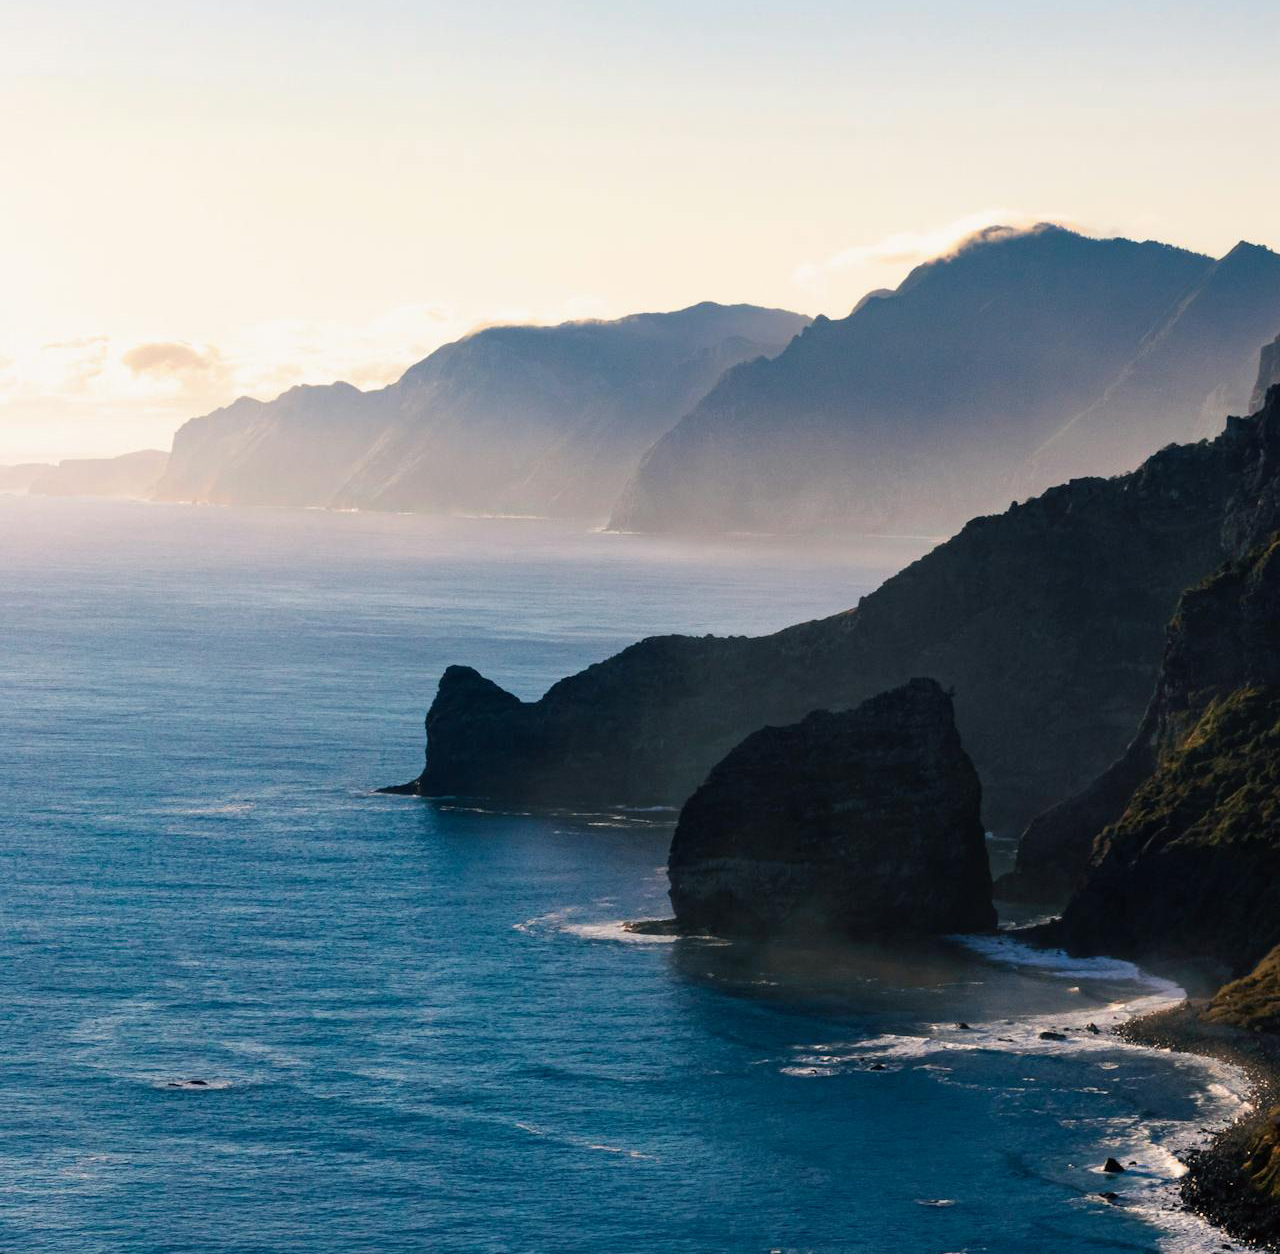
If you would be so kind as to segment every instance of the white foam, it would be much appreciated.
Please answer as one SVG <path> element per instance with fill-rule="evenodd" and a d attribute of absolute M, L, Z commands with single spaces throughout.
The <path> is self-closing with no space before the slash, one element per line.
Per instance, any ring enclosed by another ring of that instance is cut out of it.
<path fill-rule="evenodd" d="M 1054 977 L 1076 981 L 1084 979 L 1134 984 L 1164 995 L 1175 1001 L 1181 1001 L 1186 993 L 1176 983 L 1149 974 L 1131 962 L 1107 957 L 1081 958 L 1071 956 L 1061 949 L 1039 949 L 1006 934 L 954 936 L 950 939 L 982 957 L 1002 965 L 1040 970 Z"/>
<path fill-rule="evenodd" d="M 907 1066 L 936 1073 L 939 1082 L 949 1082 L 952 1069 L 932 1060 L 986 1050 L 1026 1055 L 1097 1055 L 1124 1052 L 1158 1054 L 1175 1066 L 1198 1075 L 1197 1114 L 1190 1120 L 1099 1119 L 1098 1126 L 1099 1161 L 1110 1155 L 1127 1165 L 1124 1174 L 1107 1175 L 1108 1189 L 1128 1212 L 1139 1215 L 1161 1232 L 1156 1247 L 1171 1254 L 1195 1254 L 1223 1248 L 1223 1233 L 1181 1206 L 1177 1185 L 1185 1171 L 1188 1152 L 1203 1145 L 1210 1134 L 1250 1110 L 1248 1074 L 1241 1068 L 1210 1058 L 1161 1050 L 1127 1041 L 1108 1030 L 1137 1016 L 1178 1005 L 1186 996 L 1180 987 L 1141 970 L 1133 964 L 1110 958 L 1075 959 L 1061 951 L 1039 951 L 1007 936 L 954 938 L 990 960 L 1022 968 L 1033 967 L 1057 978 L 1130 984 L 1136 995 L 1101 1008 L 972 1025 L 967 1029 L 935 1023 L 927 1035 L 885 1034 L 865 1041 L 798 1046 L 780 1072 L 791 1077 L 821 1077 L 868 1070 L 878 1062 L 888 1072 Z M 1113 1071 L 1121 1064 L 1099 1056 L 1098 1070 Z M 1099 1196 L 1083 1196 L 1082 1205 L 1106 1205 Z"/>
<path fill-rule="evenodd" d="M 624 920 L 587 923 L 565 924 L 561 930 L 569 934 L 590 940 L 603 940 L 631 944 L 669 944 L 681 938 L 673 934 L 658 934 L 637 932 L 629 930 Z"/>
<path fill-rule="evenodd" d="M 593 941 L 604 941 L 627 944 L 669 944 L 681 938 L 673 934 L 630 931 L 628 921 L 620 919 L 592 920 L 580 920 L 576 917 L 584 913 L 584 908 L 570 906 L 535 917 L 513 925 L 513 929 L 528 935 L 544 935 L 550 933 L 559 933 Z"/>
<path fill-rule="evenodd" d="M 660 1161 L 657 1156 L 625 1147 L 611 1145 L 553 1131 L 525 1121 L 515 1121 L 515 1127 L 534 1136 L 551 1140 L 563 1145 L 595 1152 L 602 1152 L 626 1157 L 637 1160 Z"/>

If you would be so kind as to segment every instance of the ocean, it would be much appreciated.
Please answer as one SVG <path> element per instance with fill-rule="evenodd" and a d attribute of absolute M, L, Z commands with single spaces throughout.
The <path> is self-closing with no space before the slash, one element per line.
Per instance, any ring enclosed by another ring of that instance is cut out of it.
<path fill-rule="evenodd" d="M 803 553 L 759 543 L 694 547 L 534 521 L 186 507 L 0 496 L 0 687 L 5 715 L 0 743 L 0 1248 L 31 1254 L 363 1254 L 485 1252 L 580 1254 L 1023 1254 L 1218 1249 L 1222 1239 L 1173 1208 L 1178 1151 L 1238 1109 L 1239 1076 L 1220 1065 L 1128 1046 L 1092 1032 L 1178 993 L 1125 963 L 1036 954 L 1006 937 L 830 952 L 762 952 L 708 940 L 635 937 L 620 922 L 668 914 L 663 870 L 672 814 L 497 814 L 373 792 L 420 769 L 423 716 L 443 667 L 466 662 L 528 699 L 558 678 L 655 631 L 756 633 L 847 607 L 930 545 L 907 536 Z M 1121 1176 L 1100 1173 L 1108 1154 L 1133 1165 Z"/>

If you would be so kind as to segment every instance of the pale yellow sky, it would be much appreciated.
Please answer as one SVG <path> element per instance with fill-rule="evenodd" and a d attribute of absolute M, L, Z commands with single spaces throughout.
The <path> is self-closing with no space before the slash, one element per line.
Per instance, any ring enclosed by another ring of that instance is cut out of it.
<path fill-rule="evenodd" d="M 1102 5 L 920 4 L 659 2 L 632 8 L 552 0 L 535 7 L 505 3 L 281 3 L 4 0 L 0 10 L 0 238 L 0 462 L 165 446 L 179 421 L 245 393 L 266 398 L 299 381 L 381 384 L 441 343 L 484 321 L 618 315 L 715 298 L 843 315 L 867 288 L 895 284 L 912 264 L 987 221 L 1051 217 L 1099 232 L 1158 238 L 1220 255 L 1240 238 L 1280 247 L 1280 170 L 1267 154 L 1277 121 L 1273 84 L 1278 25 L 1263 3 Z"/>

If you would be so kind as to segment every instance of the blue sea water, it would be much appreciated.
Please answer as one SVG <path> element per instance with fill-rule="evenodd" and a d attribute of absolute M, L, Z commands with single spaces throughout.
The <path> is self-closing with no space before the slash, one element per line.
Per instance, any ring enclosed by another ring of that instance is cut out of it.
<path fill-rule="evenodd" d="M 0 497 L 0 791 L 0 1248 L 34 1254 L 330 1254 L 402 1252 L 1037 1254 L 1217 1248 L 1219 1239 L 1170 1209 L 1175 1150 L 1232 1109 L 1232 1074 L 1194 1060 L 1134 1049 L 1083 1031 L 1171 994 L 1124 964 L 1040 959 L 1008 941 L 833 953 L 757 952 L 704 940 L 640 940 L 618 922 L 666 914 L 663 873 L 669 815 L 494 815 L 370 792 L 417 772 L 423 713 L 444 665 L 468 661 L 525 697 L 642 635 L 661 630 L 758 632 L 847 606 L 928 545 L 908 538 L 801 555 L 767 547 L 688 548 L 545 523 L 193 508 Z M 1097 1172 L 1108 1153 L 1137 1165 L 1121 1178 Z"/>

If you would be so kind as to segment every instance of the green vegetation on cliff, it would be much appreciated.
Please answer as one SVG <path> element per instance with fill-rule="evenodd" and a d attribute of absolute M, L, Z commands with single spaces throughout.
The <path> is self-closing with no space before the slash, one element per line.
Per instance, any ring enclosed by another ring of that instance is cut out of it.
<path fill-rule="evenodd" d="M 1280 941 L 1280 677 L 1275 646 L 1280 637 L 1280 539 L 1275 538 L 1186 594 L 1170 628 L 1170 641 L 1148 734 L 1157 760 L 1153 773 L 1133 792 L 1120 818 L 1098 836 L 1089 878 L 1065 910 L 1061 926 L 1064 941 L 1077 951 L 1118 953 L 1140 958 L 1195 960 L 1223 976 L 1240 976 Z"/>
<path fill-rule="evenodd" d="M 1204 1011 L 1203 1017 L 1209 1022 L 1229 1025 L 1255 1031 L 1280 1032 L 1280 944 L 1267 954 L 1251 973 L 1221 988 Z"/>

